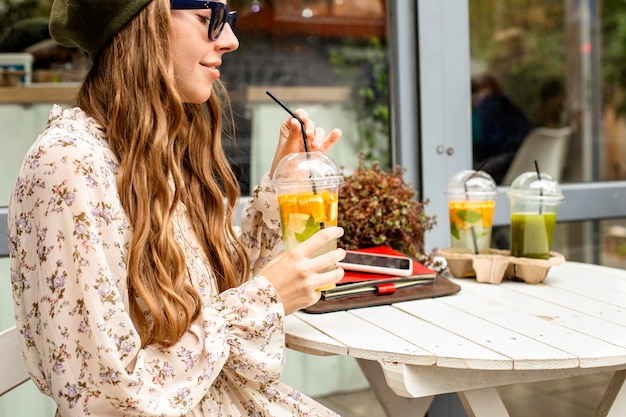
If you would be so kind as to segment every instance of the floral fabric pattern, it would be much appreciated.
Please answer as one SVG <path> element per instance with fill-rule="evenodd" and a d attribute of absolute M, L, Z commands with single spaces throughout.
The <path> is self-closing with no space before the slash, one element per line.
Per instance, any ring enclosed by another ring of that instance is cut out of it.
<path fill-rule="evenodd" d="M 278 250 L 280 239 L 278 210 L 266 176 L 243 212 L 241 236 L 253 259 L 253 278 L 239 287 L 219 293 L 207 262 L 187 223 L 184 206 L 179 208 L 174 225 L 176 237 L 186 254 L 191 279 L 203 299 L 202 313 L 178 343 L 168 348 L 156 345 L 143 348 L 129 314 L 125 261 L 131 234 L 130 224 L 119 201 L 116 181 L 119 165 L 101 128 L 78 108 L 64 110 L 55 105 L 50 113 L 48 125 L 26 155 L 9 206 L 9 248 L 11 260 L 11 277 L 17 325 L 27 366 L 33 380 L 42 392 L 56 400 L 59 416 L 330 416 L 337 415 L 279 381 L 285 360 L 282 302 L 269 281 L 256 274 Z"/>

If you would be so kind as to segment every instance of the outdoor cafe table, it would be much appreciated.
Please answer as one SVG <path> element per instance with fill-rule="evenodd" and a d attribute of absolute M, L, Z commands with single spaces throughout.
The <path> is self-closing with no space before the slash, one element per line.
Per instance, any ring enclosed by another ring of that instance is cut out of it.
<path fill-rule="evenodd" d="M 317 355 L 349 355 L 356 359 L 388 416 L 424 416 L 436 394 L 457 393 L 469 416 L 509 416 L 495 387 L 508 384 L 551 380 L 581 375 L 611 372 L 613 376 L 596 411 L 595 417 L 626 417 L 626 270 L 580 263 L 568 262 L 552 268 L 542 283 L 535 285 L 504 280 L 500 285 L 479 283 L 472 279 L 451 279 L 462 287 L 455 295 L 410 301 L 395 304 L 319 314 L 298 312 L 286 318 L 286 344 L 291 349 Z"/>

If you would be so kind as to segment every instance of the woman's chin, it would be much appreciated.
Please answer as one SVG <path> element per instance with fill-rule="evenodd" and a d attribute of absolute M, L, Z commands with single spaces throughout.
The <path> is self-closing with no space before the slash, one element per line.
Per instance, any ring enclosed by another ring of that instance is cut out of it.
<path fill-rule="evenodd" d="M 180 93 L 182 97 L 184 102 L 188 103 L 197 104 L 201 104 L 207 102 L 211 96 L 212 88 L 205 88 L 199 89 L 181 89 Z"/>
<path fill-rule="evenodd" d="M 210 94 L 208 94 L 203 96 L 201 95 L 195 95 L 189 98 L 184 97 L 184 101 L 187 103 L 196 104 L 202 104 L 208 101 L 210 97 Z"/>

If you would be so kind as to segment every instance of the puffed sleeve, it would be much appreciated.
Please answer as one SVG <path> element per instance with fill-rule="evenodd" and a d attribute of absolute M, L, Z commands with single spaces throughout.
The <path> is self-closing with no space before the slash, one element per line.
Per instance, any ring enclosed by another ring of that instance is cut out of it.
<path fill-rule="evenodd" d="M 269 261 L 272 257 L 276 255 L 282 247 L 282 235 L 279 210 L 276 194 L 271 185 L 269 176 L 266 174 L 254 189 L 251 199 L 247 201 L 243 209 L 241 220 L 241 237 L 243 244 L 247 247 L 252 263 L 252 276 L 257 275 Z"/>
<path fill-rule="evenodd" d="M 130 228 L 117 195 L 114 156 L 101 150 L 102 139 L 81 143 L 81 124 L 65 120 L 49 128 L 29 152 L 22 167 L 9 207 L 9 246 L 11 261 L 11 276 L 17 325 L 28 370 L 41 391 L 54 398 L 63 417 L 91 415 L 122 416 L 181 416 L 192 411 L 207 393 L 227 362 L 239 373 L 257 381 L 274 378 L 281 373 L 284 337 L 282 326 L 282 306 L 272 286 L 260 276 L 237 288 L 225 291 L 203 308 L 201 315 L 179 342 L 168 348 L 154 345 L 143 348 L 128 311 L 125 256 L 128 247 Z"/>

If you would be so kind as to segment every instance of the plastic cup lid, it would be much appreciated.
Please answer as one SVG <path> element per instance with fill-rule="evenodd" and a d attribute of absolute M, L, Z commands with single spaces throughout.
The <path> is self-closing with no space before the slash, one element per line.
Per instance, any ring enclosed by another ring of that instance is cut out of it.
<path fill-rule="evenodd" d="M 299 186 L 305 183 L 310 184 L 313 180 L 316 185 L 325 186 L 339 185 L 344 183 L 344 179 L 334 162 L 329 157 L 322 153 L 317 151 L 309 152 L 291 153 L 284 157 L 278 164 L 274 173 L 272 183 L 274 186 L 281 187 Z"/>
<path fill-rule="evenodd" d="M 468 199 L 492 199 L 496 197 L 497 193 L 497 185 L 491 176 L 487 173 L 483 171 L 467 170 L 463 170 L 458 172 L 450 179 L 445 192 L 449 197 L 457 197 Z"/>
<path fill-rule="evenodd" d="M 511 187 L 507 194 L 511 197 L 519 198 L 536 199 L 546 201 L 561 202 L 564 198 L 558 182 L 553 177 L 546 173 L 537 174 L 537 171 L 529 171 L 520 175 L 512 182 Z"/>

